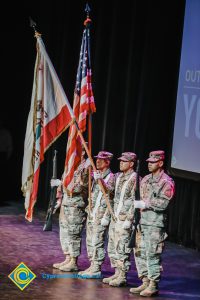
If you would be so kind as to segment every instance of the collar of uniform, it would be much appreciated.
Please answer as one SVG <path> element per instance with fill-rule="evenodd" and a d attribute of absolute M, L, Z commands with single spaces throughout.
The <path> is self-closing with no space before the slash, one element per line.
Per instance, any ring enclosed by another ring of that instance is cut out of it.
<path fill-rule="evenodd" d="M 80 163 L 80 165 L 84 165 L 86 161 L 86 160 L 87 159 L 83 158 Z"/>
<path fill-rule="evenodd" d="M 85 163 L 85 159 L 83 159 L 79 164 L 76 170 L 74 171 L 77 172 L 82 171 L 84 168 Z"/>
<path fill-rule="evenodd" d="M 153 182 L 159 182 L 159 181 L 162 176 L 164 172 L 164 170 L 162 170 L 159 175 L 155 176 L 154 177 L 152 173 L 151 180 Z"/>
<path fill-rule="evenodd" d="M 134 171 L 135 170 L 131 169 L 126 173 L 124 174 L 125 173 L 121 173 L 124 175 L 121 175 L 125 178 L 128 178 Z"/>
<path fill-rule="evenodd" d="M 111 171 L 109 168 L 103 172 L 102 176 L 103 180 Z"/>

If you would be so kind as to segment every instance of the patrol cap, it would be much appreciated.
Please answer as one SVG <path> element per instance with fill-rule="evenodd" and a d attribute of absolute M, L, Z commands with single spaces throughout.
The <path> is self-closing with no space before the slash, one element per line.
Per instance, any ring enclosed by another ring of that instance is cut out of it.
<path fill-rule="evenodd" d="M 123 161 L 127 162 L 132 161 L 136 161 L 137 157 L 137 155 L 135 153 L 131 152 L 125 152 L 120 155 L 122 156 L 117 159 Z"/>
<path fill-rule="evenodd" d="M 105 151 L 101 151 L 97 154 L 99 155 L 93 156 L 96 158 L 108 160 L 111 160 L 113 158 L 113 154 L 109 152 Z"/>
<path fill-rule="evenodd" d="M 165 152 L 162 150 L 155 150 L 157 151 L 153 151 L 149 153 L 149 157 L 146 161 L 154 163 L 154 162 L 163 161 L 165 158 Z"/>

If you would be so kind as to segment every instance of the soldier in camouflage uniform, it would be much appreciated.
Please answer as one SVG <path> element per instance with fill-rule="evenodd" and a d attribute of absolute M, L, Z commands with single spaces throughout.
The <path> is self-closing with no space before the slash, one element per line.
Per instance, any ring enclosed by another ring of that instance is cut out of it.
<path fill-rule="evenodd" d="M 85 152 L 84 147 L 82 150 L 82 158 L 80 163 L 77 169 L 74 173 L 74 189 L 72 194 L 62 188 L 62 181 L 56 180 L 51 179 L 51 186 L 55 186 L 59 184 L 57 191 L 57 203 L 55 209 L 61 206 L 59 218 L 60 232 L 60 239 L 61 245 L 64 255 L 66 255 L 66 259 L 62 262 L 53 264 L 53 267 L 67 272 L 74 271 L 78 271 L 77 260 L 80 254 L 81 248 L 81 236 L 84 224 L 86 219 L 85 208 L 87 204 L 86 202 L 87 198 L 88 174 L 86 163 L 87 164 L 84 158 Z"/>
<path fill-rule="evenodd" d="M 110 221 L 110 215 L 107 210 L 106 200 L 103 196 L 102 192 L 98 183 L 98 179 L 100 179 L 104 187 L 110 201 L 111 201 L 113 197 L 114 185 L 115 179 L 113 174 L 110 169 L 110 162 L 114 154 L 104 151 L 100 151 L 96 157 L 96 167 L 98 171 L 94 173 L 94 180 L 92 186 L 91 202 L 92 206 L 91 213 L 87 207 L 88 214 L 86 228 L 86 239 L 87 251 L 88 257 L 91 263 L 89 268 L 84 271 L 80 272 L 79 271 L 79 275 L 83 275 L 87 278 L 101 276 L 101 266 L 104 260 L 105 256 L 104 244 L 105 240 L 105 233 Z"/>
<path fill-rule="evenodd" d="M 161 254 L 163 250 L 164 242 L 167 236 L 166 231 L 166 210 L 174 194 L 174 181 L 163 171 L 163 163 L 165 155 L 164 151 L 159 150 L 150 152 L 148 160 L 148 168 L 151 173 L 143 178 L 141 182 L 141 201 L 134 201 L 135 208 L 141 208 L 141 231 L 140 252 L 135 253 L 135 260 L 139 278 L 144 282 L 139 287 L 130 289 L 130 293 L 139 293 L 141 296 L 150 297 L 158 293 L 158 283 L 160 279 L 161 265 Z"/>
<path fill-rule="evenodd" d="M 131 226 L 133 221 L 134 213 L 134 201 L 135 197 L 136 175 L 134 171 L 134 164 L 136 160 L 136 154 L 132 152 L 124 152 L 120 158 L 118 158 L 120 161 L 120 171 L 122 172 L 116 174 L 115 192 L 114 199 L 114 211 L 117 222 L 111 221 L 109 228 L 108 253 L 112 267 L 115 268 L 115 273 L 113 276 L 103 279 L 103 283 L 107 283 L 112 286 L 120 286 L 126 284 L 126 275 L 129 269 L 130 265 L 130 255 L 131 249 L 128 248 L 128 244 L 130 239 L 131 230 Z"/>

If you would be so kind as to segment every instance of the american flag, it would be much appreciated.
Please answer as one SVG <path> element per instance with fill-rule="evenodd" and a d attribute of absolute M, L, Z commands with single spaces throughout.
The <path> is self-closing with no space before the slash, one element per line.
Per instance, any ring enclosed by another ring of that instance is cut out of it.
<path fill-rule="evenodd" d="M 81 47 L 75 87 L 74 93 L 73 108 L 74 114 L 76 118 L 77 122 L 82 133 L 86 131 L 87 117 L 90 114 L 96 111 L 92 89 L 91 76 L 90 48 L 90 31 L 89 27 L 91 20 L 88 18 L 84 23 L 86 26 L 83 32 L 82 42 Z M 80 163 L 82 148 L 80 137 L 78 135 L 77 129 L 75 124 L 70 126 L 67 145 L 65 165 L 64 180 L 64 188 L 71 192 L 73 191 L 74 185 L 74 173 Z"/>

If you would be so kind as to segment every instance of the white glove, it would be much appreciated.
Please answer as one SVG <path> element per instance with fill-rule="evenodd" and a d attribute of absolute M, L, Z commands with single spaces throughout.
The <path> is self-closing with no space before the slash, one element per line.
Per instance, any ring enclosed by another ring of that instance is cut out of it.
<path fill-rule="evenodd" d="M 124 229 L 129 229 L 131 226 L 131 221 L 130 221 L 126 219 L 123 224 L 122 227 Z"/>
<path fill-rule="evenodd" d="M 87 158 L 85 162 L 84 167 L 86 170 L 90 165 L 91 167 L 91 162 L 89 158 Z"/>
<path fill-rule="evenodd" d="M 95 172 L 94 170 L 93 175 L 95 180 L 101 179 L 102 178 L 102 174 L 98 171 Z"/>
<path fill-rule="evenodd" d="M 55 214 L 56 210 L 61 206 L 61 199 L 60 199 L 56 201 L 56 204 L 54 208 L 53 214 Z"/>
<path fill-rule="evenodd" d="M 109 224 L 109 220 L 105 217 L 104 216 L 101 220 L 101 225 L 104 226 L 108 226 Z"/>
<path fill-rule="evenodd" d="M 143 209 L 147 208 L 145 201 L 141 200 L 135 200 L 134 203 L 134 208 L 139 208 Z"/>
<path fill-rule="evenodd" d="M 52 186 L 50 187 L 55 187 L 56 185 L 56 187 L 60 185 L 61 181 L 62 180 L 56 179 L 51 179 L 50 185 Z"/>

